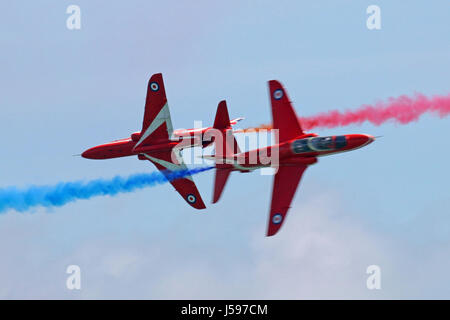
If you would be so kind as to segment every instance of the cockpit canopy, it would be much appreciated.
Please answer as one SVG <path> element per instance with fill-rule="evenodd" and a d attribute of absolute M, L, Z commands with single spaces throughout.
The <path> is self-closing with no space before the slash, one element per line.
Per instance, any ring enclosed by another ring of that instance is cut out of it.
<path fill-rule="evenodd" d="M 334 146 L 333 137 L 329 136 L 330 137 L 316 137 L 311 139 L 310 141 L 310 145 L 312 149 L 319 151 L 324 151 L 333 149 Z"/>
<path fill-rule="evenodd" d="M 347 144 L 346 136 L 328 136 L 324 137 L 317 137 L 304 139 L 300 139 L 293 142 L 292 149 L 294 153 L 302 153 L 309 152 L 326 151 L 338 149 L 345 147 Z"/>

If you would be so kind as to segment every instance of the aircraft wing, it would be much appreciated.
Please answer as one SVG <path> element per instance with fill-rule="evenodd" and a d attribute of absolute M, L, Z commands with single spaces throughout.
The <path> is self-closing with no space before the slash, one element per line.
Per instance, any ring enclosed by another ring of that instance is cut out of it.
<path fill-rule="evenodd" d="M 303 134 L 303 131 L 295 111 L 290 101 L 286 91 L 283 87 L 281 83 L 275 80 L 271 80 L 269 83 L 269 88 L 273 120 L 273 129 L 279 129 L 279 143 L 289 140 L 293 139 Z"/>
<path fill-rule="evenodd" d="M 173 132 L 173 128 L 168 105 L 165 90 L 162 73 L 152 75 L 148 83 L 143 124 L 139 141 L 136 143 L 135 148 L 141 145 L 156 144 L 168 141 Z"/>
<path fill-rule="evenodd" d="M 271 206 L 267 231 L 267 236 L 272 236 L 276 234 L 284 222 L 289 208 L 301 178 L 307 166 L 305 165 L 298 166 L 280 166 L 274 178 L 272 197 Z"/>
<path fill-rule="evenodd" d="M 172 159 L 172 151 L 144 154 L 143 155 L 151 162 L 161 171 L 166 175 L 169 171 L 182 170 L 186 170 L 188 169 L 186 165 L 183 160 L 179 151 L 174 150 L 175 155 L 175 159 Z M 202 209 L 206 208 L 206 207 L 196 186 L 191 175 L 171 181 L 170 182 L 172 185 L 188 204 L 197 209 Z"/>

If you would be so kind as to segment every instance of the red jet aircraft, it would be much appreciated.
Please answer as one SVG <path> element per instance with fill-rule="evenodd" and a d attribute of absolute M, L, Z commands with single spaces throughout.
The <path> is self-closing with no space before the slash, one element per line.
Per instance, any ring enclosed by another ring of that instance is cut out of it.
<path fill-rule="evenodd" d="M 365 146 L 374 141 L 375 137 L 364 134 L 352 134 L 320 137 L 313 133 L 306 133 L 302 130 L 300 122 L 282 85 L 276 80 L 268 81 L 273 121 L 273 128 L 278 130 L 279 144 L 246 152 L 241 153 L 231 129 L 224 118 L 222 126 L 218 129 L 223 129 L 222 133 L 223 145 L 221 149 L 216 141 L 216 155 L 202 157 L 216 161 L 216 170 L 213 203 L 218 201 L 229 176 L 232 171 L 248 172 L 259 168 L 272 166 L 278 168 L 274 178 L 271 204 L 267 230 L 267 236 L 272 236 L 276 234 L 282 225 L 301 178 L 307 167 L 317 162 L 317 157 L 353 150 Z M 278 160 L 276 164 L 267 161 L 272 155 L 277 156 Z M 218 107 L 226 110 L 226 104 L 223 100 Z"/>
<path fill-rule="evenodd" d="M 207 147 L 213 140 L 203 140 L 204 134 L 211 127 L 205 128 L 186 129 L 173 130 L 170 114 L 163 81 L 162 74 L 153 74 L 148 83 L 147 93 L 142 130 L 131 134 L 131 137 L 96 146 L 83 152 L 82 157 L 90 159 L 108 159 L 129 156 L 138 156 L 138 160 L 149 160 L 160 170 L 165 174 L 177 170 L 186 170 L 187 168 L 181 156 L 181 149 L 197 146 Z M 170 182 L 186 201 L 193 207 L 197 209 L 202 209 L 206 208 L 202 199 L 191 176 L 190 175 L 183 178 L 177 179 Z M 244 118 L 238 118 L 233 120 L 229 121 L 228 126 L 234 125 Z"/>

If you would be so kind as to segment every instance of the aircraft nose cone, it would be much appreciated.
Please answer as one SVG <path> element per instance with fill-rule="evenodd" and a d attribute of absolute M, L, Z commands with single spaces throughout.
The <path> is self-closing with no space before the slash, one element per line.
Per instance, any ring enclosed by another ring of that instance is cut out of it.
<path fill-rule="evenodd" d="M 89 150 L 87 150 L 85 151 L 80 155 L 84 158 L 88 158 L 89 160 L 90 156 Z"/>
<path fill-rule="evenodd" d="M 372 143 L 375 139 L 376 138 L 372 136 L 367 134 L 358 134 L 354 136 L 355 140 L 356 143 L 361 144 L 363 145 Z"/>
<path fill-rule="evenodd" d="M 96 150 L 93 148 L 89 148 L 91 149 L 88 149 L 81 154 L 82 157 L 85 158 L 90 159 L 94 159 L 98 158 L 96 156 Z"/>
<path fill-rule="evenodd" d="M 348 144 L 349 147 L 352 148 L 356 148 L 361 147 L 367 145 L 371 143 L 375 140 L 375 137 L 365 134 L 353 134 L 347 136 Z"/>

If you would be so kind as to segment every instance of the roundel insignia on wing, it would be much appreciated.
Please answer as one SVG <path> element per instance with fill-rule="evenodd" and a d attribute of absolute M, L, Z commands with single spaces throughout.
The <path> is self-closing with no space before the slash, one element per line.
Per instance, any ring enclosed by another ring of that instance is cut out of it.
<path fill-rule="evenodd" d="M 194 204 L 196 201 L 196 197 L 192 194 L 188 194 L 186 198 L 189 203 Z"/>
<path fill-rule="evenodd" d="M 150 89 L 155 92 L 159 90 L 159 86 L 157 82 L 151 82 L 150 85 Z"/>
<path fill-rule="evenodd" d="M 272 218 L 272 222 L 275 224 L 280 224 L 282 222 L 283 218 L 284 217 L 280 214 L 275 214 Z"/>
<path fill-rule="evenodd" d="M 273 96 L 275 100 L 280 100 L 283 96 L 283 91 L 282 89 L 278 89 L 274 91 Z"/>

